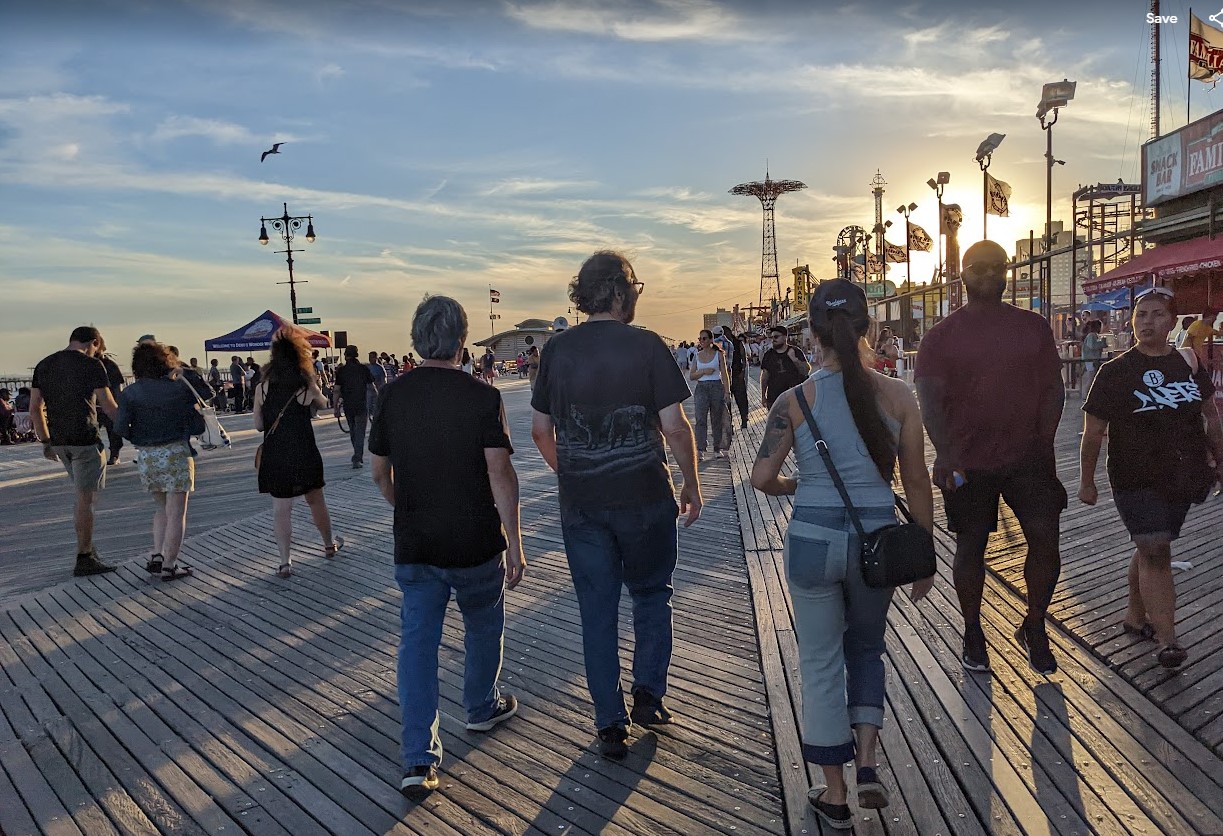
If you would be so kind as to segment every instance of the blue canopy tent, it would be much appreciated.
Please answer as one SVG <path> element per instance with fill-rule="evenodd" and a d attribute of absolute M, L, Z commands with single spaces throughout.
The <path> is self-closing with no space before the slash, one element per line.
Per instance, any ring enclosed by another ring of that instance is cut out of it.
<path fill-rule="evenodd" d="M 1128 309 L 1130 305 L 1130 288 L 1124 287 L 1094 295 L 1078 309 L 1081 311 L 1114 311 Z"/>
<path fill-rule="evenodd" d="M 220 351 L 248 352 L 270 349 L 272 339 L 276 332 L 282 329 L 294 330 L 302 334 L 313 348 L 328 348 L 332 346 L 329 336 L 316 332 L 286 320 L 268 309 L 250 322 L 227 334 L 205 341 L 205 352 Z"/>

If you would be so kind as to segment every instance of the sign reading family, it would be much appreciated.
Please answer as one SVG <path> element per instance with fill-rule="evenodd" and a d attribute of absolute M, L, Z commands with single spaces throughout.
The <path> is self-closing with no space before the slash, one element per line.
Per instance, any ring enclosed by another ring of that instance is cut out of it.
<path fill-rule="evenodd" d="M 1151 206 L 1207 189 L 1223 182 L 1223 112 L 1218 112 L 1190 124 L 1179 130 L 1143 145 L 1143 176 L 1142 191 L 1146 205 Z"/>

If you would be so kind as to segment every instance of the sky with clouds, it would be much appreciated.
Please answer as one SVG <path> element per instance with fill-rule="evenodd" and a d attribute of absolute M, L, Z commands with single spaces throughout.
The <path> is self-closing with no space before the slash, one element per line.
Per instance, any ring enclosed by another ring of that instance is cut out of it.
<path fill-rule="evenodd" d="M 591 251 L 611 247 L 628 253 L 646 286 L 637 321 L 675 339 L 692 339 L 706 310 L 757 300 L 760 270 L 761 206 L 727 190 L 766 173 L 808 184 L 777 202 L 777 242 L 783 276 L 797 262 L 830 277 L 836 232 L 847 224 L 874 225 L 870 181 L 878 168 L 886 180 L 885 218 L 902 222 L 894 207 L 916 201 L 915 222 L 936 230 L 935 198 L 924 182 L 941 169 L 952 173 L 945 200 L 964 206 L 963 247 L 980 237 L 981 178 L 972 155 L 988 132 L 1006 133 L 990 172 L 1013 185 L 1012 218 L 990 218 L 989 235 L 1008 247 L 1044 222 L 1044 136 L 1033 114 L 1044 81 L 1076 79 L 1079 93 L 1055 127 L 1055 219 L 1068 210 L 1070 192 L 1081 183 L 1139 180 L 1139 147 L 1149 134 L 1149 33 L 1144 2 L 821 3 L 772 0 L 102 0 L 46 1 L 0 10 L 0 372 L 20 372 L 63 344 L 72 326 L 92 321 L 116 351 L 151 332 L 202 358 L 202 340 L 233 330 L 267 308 L 290 314 L 284 257 L 257 243 L 260 216 L 313 214 L 318 238 L 295 259 L 299 303 L 365 348 L 405 353 L 413 307 L 426 292 L 452 294 L 467 307 L 473 340 L 490 335 L 488 287 L 501 291 L 499 329 L 526 318 L 567 315 L 566 283 Z M 1185 124 L 1187 3 L 1165 0 L 1162 11 L 1181 19 L 1164 27 L 1164 130 Z M 1195 85 L 1193 118 L 1223 108 L 1223 93 Z M 914 278 L 929 278 L 937 256 L 917 255 Z M 282 152 L 260 163 L 260 153 L 279 140 Z"/>

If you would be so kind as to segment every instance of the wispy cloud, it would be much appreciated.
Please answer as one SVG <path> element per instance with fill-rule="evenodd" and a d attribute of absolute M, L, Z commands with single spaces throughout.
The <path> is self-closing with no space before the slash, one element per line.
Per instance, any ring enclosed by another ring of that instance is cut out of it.
<path fill-rule="evenodd" d="M 727 6 L 704 0 L 658 0 L 649 4 L 588 2 L 573 2 L 569 0 L 551 0 L 537 3 L 506 3 L 505 10 L 507 16 L 532 28 L 553 31 L 608 36 L 629 41 L 657 42 L 676 41 L 741 41 L 754 39 L 751 28 L 743 25 L 742 19 Z"/>
<path fill-rule="evenodd" d="M 599 184 L 593 181 L 563 180 L 551 180 L 539 178 L 511 178 L 499 182 L 482 192 L 483 196 L 505 195 L 506 196 L 544 194 L 563 190 L 590 189 L 596 188 Z"/>
<path fill-rule="evenodd" d="M 245 144 L 250 145 L 259 143 L 262 139 L 245 127 L 234 123 L 222 120 L 190 116 L 172 115 L 163 120 L 152 133 L 151 140 L 165 142 L 186 137 L 204 137 L 218 144 L 227 145 Z M 291 137 L 278 135 L 273 141 L 288 141 Z"/>

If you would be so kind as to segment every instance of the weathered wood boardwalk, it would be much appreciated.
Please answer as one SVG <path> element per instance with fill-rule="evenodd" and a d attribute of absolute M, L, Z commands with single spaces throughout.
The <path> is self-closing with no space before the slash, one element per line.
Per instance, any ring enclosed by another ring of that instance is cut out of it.
<path fill-rule="evenodd" d="M 653 732 L 632 731 L 630 756 L 621 765 L 598 757 L 582 669 L 578 615 L 562 547 L 553 478 L 529 442 L 525 386 L 504 392 L 517 443 L 529 568 L 522 586 L 508 595 L 505 685 L 522 699 L 520 716 L 485 736 L 464 731 L 461 710 L 462 631 L 456 611 L 447 618 L 441 656 L 443 788 L 417 806 L 400 797 L 395 666 L 399 605 L 390 562 L 390 512 L 362 471 L 346 481 L 329 472 L 328 503 L 348 545 L 335 561 L 325 561 L 304 512 L 296 519 L 298 573 L 288 582 L 274 578 L 270 515 L 252 487 L 218 484 L 243 517 L 192 536 L 184 553 L 198 575 L 172 584 L 149 579 L 133 562 L 117 573 L 16 596 L 0 588 L 0 829 L 5 833 L 403 833 L 816 834 L 805 793 L 815 777 L 799 757 L 797 644 L 781 564 L 781 541 L 790 503 L 762 496 L 746 484 L 763 412 L 737 438 L 734 458 L 701 467 L 708 505 L 699 525 L 682 531 L 675 600 L 676 646 L 669 700 L 680 722 Z M 1223 760 L 1067 630 L 1052 632 L 1062 671 L 1048 679 L 1033 674 L 1010 637 L 1023 603 L 1005 581 L 1004 551 L 995 556 L 985 615 L 995 668 L 992 678 L 966 674 L 959 665 L 959 615 L 950 581 L 948 539 L 940 537 L 943 564 L 931 599 L 914 606 L 898 595 L 890 618 L 888 723 L 883 733 L 882 772 L 894 799 L 884 811 L 858 811 L 857 833 L 1223 833 Z M 342 445 L 333 426 L 319 423 L 323 443 Z M 1112 510 L 1107 504 L 1090 512 L 1106 527 Z M 1082 594 L 1105 580 L 1065 586 Z M 1081 553 L 1067 546 L 1067 574 Z M 143 529 L 144 506 L 128 522 Z"/>

